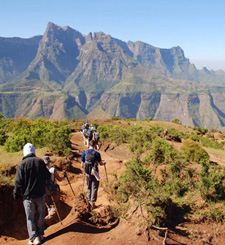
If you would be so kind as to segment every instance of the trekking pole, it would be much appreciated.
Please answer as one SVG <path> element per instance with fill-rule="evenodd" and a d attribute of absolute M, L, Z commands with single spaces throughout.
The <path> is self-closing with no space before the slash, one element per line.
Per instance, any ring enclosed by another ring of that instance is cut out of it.
<path fill-rule="evenodd" d="M 83 184 L 83 188 L 82 192 L 84 195 L 84 191 L 85 179 L 85 174 L 84 172 Z"/>
<path fill-rule="evenodd" d="M 75 194 L 72 187 L 67 175 L 66 171 L 64 174 L 65 178 L 66 177 L 71 189 L 74 196 L 75 198 Z"/>
<path fill-rule="evenodd" d="M 51 198 L 54 206 L 55 207 L 58 218 L 61 224 L 61 226 L 62 224 L 63 226 L 62 221 L 59 214 L 55 201 L 53 196 L 51 194 Z"/>
<path fill-rule="evenodd" d="M 108 181 L 108 177 L 106 167 L 104 163 L 104 167 L 106 176 L 107 183 Z"/>

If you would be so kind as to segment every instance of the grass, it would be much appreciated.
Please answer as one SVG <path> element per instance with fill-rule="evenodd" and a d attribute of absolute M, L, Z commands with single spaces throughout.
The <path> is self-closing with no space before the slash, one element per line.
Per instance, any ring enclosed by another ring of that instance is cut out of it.
<path fill-rule="evenodd" d="M 23 155 L 22 151 L 17 152 L 13 153 L 6 152 L 3 147 L 4 146 L 0 146 L 0 157 L 1 155 L 0 165 L 3 164 L 7 166 L 14 166 L 18 165 L 21 161 L 23 157 Z M 42 158 L 48 150 L 48 148 L 47 147 L 43 147 L 45 148 L 36 149 L 36 156 Z"/>
<path fill-rule="evenodd" d="M 225 151 L 222 149 L 217 149 L 211 148 L 203 147 L 208 153 L 222 158 L 225 158 Z"/>
<path fill-rule="evenodd" d="M 209 148 L 203 147 L 207 152 L 210 156 L 210 160 L 213 157 L 220 163 L 218 164 L 224 166 L 225 152 L 223 149 L 219 149 Z"/>

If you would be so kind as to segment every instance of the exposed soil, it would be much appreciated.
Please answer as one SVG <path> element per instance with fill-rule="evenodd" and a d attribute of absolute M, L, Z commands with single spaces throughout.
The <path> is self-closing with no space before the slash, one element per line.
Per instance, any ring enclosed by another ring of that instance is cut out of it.
<path fill-rule="evenodd" d="M 103 145 L 100 150 L 102 157 L 107 162 L 106 171 L 101 165 L 99 168 L 101 179 L 98 195 L 97 207 L 91 215 L 85 200 L 86 185 L 84 185 L 84 176 L 80 161 L 81 154 L 85 149 L 82 136 L 79 132 L 75 132 L 72 137 L 72 149 L 74 156 L 69 166 L 68 173 L 69 183 L 66 179 L 59 183 L 61 190 L 61 194 L 60 201 L 57 205 L 62 222 L 56 221 L 45 230 L 45 240 L 42 244 L 51 245 L 71 245 L 88 244 L 92 245 L 99 244 L 144 244 L 148 243 L 147 238 L 150 238 L 149 244 L 163 244 L 163 240 L 165 232 L 152 229 L 149 231 L 140 231 L 138 225 L 138 217 L 140 220 L 140 210 L 131 210 L 130 214 L 127 219 L 118 220 L 112 217 L 111 212 L 111 207 L 112 203 L 108 200 L 105 188 L 107 185 L 107 176 L 109 181 L 113 178 L 115 172 L 118 176 L 125 169 L 124 163 L 132 157 L 125 146 L 119 147 L 111 145 Z M 11 194 L 12 189 L 3 191 L 1 188 L 0 197 L 1 210 L 0 219 L 0 244 L 19 245 L 28 243 L 28 236 L 26 228 L 25 215 L 21 201 L 14 201 Z M 185 220 L 173 223 L 168 232 L 167 244 L 225 244 L 225 233 L 222 225 L 199 222 L 198 224 L 189 223 Z M 174 215 L 174 220 L 177 221 L 179 214 Z M 175 144 L 178 149 L 180 144 Z M 62 169 L 62 163 L 58 163 Z"/>

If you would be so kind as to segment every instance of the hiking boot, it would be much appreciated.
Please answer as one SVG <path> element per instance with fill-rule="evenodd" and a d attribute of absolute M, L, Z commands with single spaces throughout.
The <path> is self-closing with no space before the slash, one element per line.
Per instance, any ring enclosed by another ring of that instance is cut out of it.
<path fill-rule="evenodd" d="M 36 237 L 33 242 L 34 245 L 42 244 L 41 243 L 41 239 L 38 237 Z"/>

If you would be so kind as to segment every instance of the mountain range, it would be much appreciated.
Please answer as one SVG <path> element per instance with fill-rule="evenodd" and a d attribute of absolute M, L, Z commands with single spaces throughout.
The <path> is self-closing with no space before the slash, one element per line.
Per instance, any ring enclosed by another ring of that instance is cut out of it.
<path fill-rule="evenodd" d="M 91 33 L 85 35 L 67 26 L 62 27 L 50 22 L 47 26 L 45 34 L 26 39 L 20 38 L 10 38 L 0 37 L 0 111 L 6 119 L 21 116 L 32 118 L 44 117 L 50 119 L 58 119 L 67 118 L 72 119 L 109 118 L 113 116 L 125 118 L 135 118 L 139 120 L 150 118 L 161 121 L 171 121 L 178 118 L 184 126 L 198 126 L 223 130 L 225 126 L 225 72 L 221 70 L 215 71 L 204 68 L 199 70 L 185 57 L 184 52 L 179 46 L 168 49 L 158 48 L 140 41 L 134 42 L 124 42 L 102 32 Z"/>

